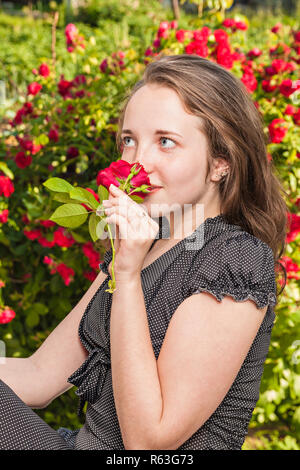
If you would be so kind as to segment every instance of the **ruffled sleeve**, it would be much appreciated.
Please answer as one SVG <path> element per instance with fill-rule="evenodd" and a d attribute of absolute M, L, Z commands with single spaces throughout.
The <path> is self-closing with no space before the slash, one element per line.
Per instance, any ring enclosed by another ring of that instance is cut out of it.
<path fill-rule="evenodd" d="M 203 292 L 210 292 L 219 302 L 227 295 L 240 302 L 250 299 L 256 303 L 257 307 L 261 309 L 268 305 L 275 306 L 277 301 L 276 296 L 276 285 L 273 253 L 269 245 L 247 232 L 243 231 L 238 233 L 232 234 L 220 244 L 216 244 L 212 250 L 201 258 L 201 249 L 195 257 L 192 264 L 186 275 L 185 284 L 186 296 Z"/>

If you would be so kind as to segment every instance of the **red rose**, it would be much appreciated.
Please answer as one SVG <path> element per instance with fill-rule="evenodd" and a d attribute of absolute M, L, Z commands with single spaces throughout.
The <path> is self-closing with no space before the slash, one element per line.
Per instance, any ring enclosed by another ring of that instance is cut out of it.
<path fill-rule="evenodd" d="M 283 125 L 287 122 L 283 119 L 281 118 L 277 118 L 273 120 L 272 121 L 268 126 L 271 142 L 275 143 L 279 143 L 282 141 L 286 134 L 288 129 Z"/>
<path fill-rule="evenodd" d="M 42 85 L 36 82 L 32 82 L 32 83 L 28 85 L 27 89 L 28 91 L 28 95 L 30 94 L 35 95 L 42 89 Z"/>
<path fill-rule="evenodd" d="M 94 271 L 85 271 L 87 272 L 83 272 L 83 276 L 92 282 L 93 281 L 96 279 L 97 275 L 98 274 Z"/>
<path fill-rule="evenodd" d="M 137 188 L 143 185 L 149 185 L 149 190 L 150 190 L 158 186 L 151 184 L 147 173 L 141 164 L 130 164 L 124 160 L 120 159 L 118 161 L 112 162 L 110 166 L 104 170 L 100 170 L 97 176 L 97 186 L 102 185 L 109 189 L 110 184 L 113 184 L 118 187 L 120 186 L 120 182 L 116 179 L 118 178 L 125 181 L 130 173 L 133 166 L 136 165 L 136 170 L 141 169 L 137 174 L 133 176 L 130 182 L 132 188 Z M 139 192 L 135 192 L 134 194 L 144 199 L 147 193 Z"/>
<path fill-rule="evenodd" d="M 255 57 L 259 57 L 262 53 L 262 52 L 259 48 L 255 47 L 256 48 L 251 49 L 247 54 L 250 58 Z"/>
<path fill-rule="evenodd" d="M 235 22 L 234 28 L 241 30 L 247 30 L 248 28 L 248 27 L 245 22 L 241 21 L 237 21 L 239 22 Z"/>
<path fill-rule="evenodd" d="M 100 258 L 98 251 L 94 250 L 94 248 L 92 242 L 88 242 L 82 245 L 82 250 L 84 254 L 88 259 L 89 261 L 90 267 L 94 269 L 98 269 L 99 268 Z"/>
<path fill-rule="evenodd" d="M 280 93 L 287 97 L 288 97 L 297 90 L 295 88 L 291 79 L 286 79 L 288 80 L 283 80 L 279 86 Z"/>
<path fill-rule="evenodd" d="M 72 246 L 75 242 L 74 238 L 69 233 L 67 237 L 64 233 L 65 231 L 63 227 L 59 227 L 54 233 L 54 242 L 59 246 L 64 247 L 68 247 Z"/>
<path fill-rule="evenodd" d="M 3 194 L 5 198 L 6 197 L 9 197 L 14 191 L 14 186 L 12 182 L 9 177 L 1 175 L 0 176 L 0 195 Z"/>
<path fill-rule="evenodd" d="M 39 229 L 36 229 L 32 230 L 23 230 L 24 235 L 25 235 L 28 239 L 33 240 L 40 238 L 42 235 L 41 230 Z"/>
<path fill-rule="evenodd" d="M 283 256 L 280 260 L 283 264 L 287 272 L 287 278 L 290 279 L 300 279 L 300 274 L 299 276 L 298 272 L 300 269 L 296 262 L 295 264 L 293 261 L 290 257 L 286 256 Z"/>
<path fill-rule="evenodd" d="M 51 227 L 56 225 L 56 223 L 52 221 L 47 219 L 48 220 L 40 220 L 39 223 L 43 226 L 47 228 Z"/>
<path fill-rule="evenodd" d="M 233 58 L 231 54 L 229 46 L 224 42 L 225 43 L 220 43 L 217 47 L 216 51 L 217 55 L 217 63 L 223 66 L 228 69 L 231 69 L 233 65 Z"/>
<path fill-rule="evenodd" d="M 14 319 L 16 314 L 14 310 L 10 309 L 8 306 L 4 306 L 4 308 L 0 307 L 0 324 L 4 324 L 8 323 Z"/>
<path fill-rule="evenodd" d="M 276 59 L 272 61 L 271 65 L 276 71 L 276 73 L 279 73 L 285 70 L 286 66 L 286 62 L 284 60 L 280 59 Z"/>
<path fill-rule="evenodd" d="M 293 119 L 295 124 L 298 125 L 300 125 L 300 107 L 293 115 Z"/>
<path fill-rule="evenodd" d="M 184 41 L 185 35 L 185 30 L 181 29 L 176 31 L 175 36 L 177 40 L 177 41 L 182 42 Z M 153 43 L 154 48 L 155 47 L 159 47 L 160 45 L 160 40 L 155 40 Z M 159 44 L 157 45 L 156 45 L 157 43 Z M 159 41 L 159 43 L 158 42 Z"/>
<path fill-rule="evenodd" d="M 297 108 L 291 105 L 287 105 L 285 110 L 284 113 L 284 114 L 288 115 L 292 115 L 296 113 L 297 112 Z"/>
<path fill-rule="evenodd" d="M 32 163 L 32 159 L 31 155 L 26 155 L 25 152 L 20 151 L 20 152 L 17 153 L 15 157 L 15 162 L 18 167 L 22 169 L 27 167 L 28 166 Z"/>
<path fill-rule="evenodd" d="M 73 279 L 73 277 L 75 274 L 74 270 L 63 263 L 59 263 L 56 267 L 57 272 L 58 272 L 64 281 L 65 285 L 68 286 Z"/>
<path fill-rule="evenodd" d="M 39 74 L 44 77 L 48 77 L 50 73 L 50 70 L 47 64 L 46 63 L 42 63 L 39 68 Z"/>
<path fill-rule="evenodd" d="M 222 25 L 226 27 L 231 28 L 235 25 L 235 20 L 231 18 L 228 18 L 224 20 L 222 24 Z"/>
<path fill-rule="evenodd" d="M 241 79 L 241 80 L 244 84 L 249 92 L 254 92 L 257 87 L 257 81 L 253 73 L 244 73 Z"/>
<path fill-rule="evenodd" d="M 270 80 L 262 80 L 261 85 L 262 83 L 262 87 L 265 92 L 270 93 L 274 91 L 277 87 L 277 85 L 276 84 L 272 85 L 271 84 Z"/>
<path fill-rule="evenodd" d="M 273 27 L 271 29 L 272 32 L 277 33 L 278 31 L 282 26 L 282 24 L 280 23 L 278 23 Z"/>
<path fill-rule="evenodd" d="M 72 146 L 68 148 L 67 153 L 67 158 L 74 158 L 78 156 L 79 154 L 79 149 L 78 151 L 77 147 L 72 147 Z"/>
<path fill-rule="evenodd" d="M 55 244 L 54 240 L 50 241 L 45 238 L 45 237 L 41 237 L 37 239 L 38 243 L 43 246 L 45 247 L 52 248 Z"/>
<path fill-rule="evenodd" d="M 214 31 L 214 35 L 215 39 L 216 42 L 221 44 L 224 43 L 228 43 L 228 36 L 227 32 L 222 29 L 218 29 Z"/>
<path fill-rule="evenodd" d="M 68 97 L 72 97 L 72 95 L 70 93 L 70 89 L 73 85 L 73 83 L 74 82 L 62 79 L 61 79 L 58 84 L 58 88 L 59 94 L 65 98 Z"/>
<path fill-rule="evenodd" d="M 6 223 L 8 219 L 9 210 L 7 209 L 5 209 L 0 212 L 0 223 Z"/>

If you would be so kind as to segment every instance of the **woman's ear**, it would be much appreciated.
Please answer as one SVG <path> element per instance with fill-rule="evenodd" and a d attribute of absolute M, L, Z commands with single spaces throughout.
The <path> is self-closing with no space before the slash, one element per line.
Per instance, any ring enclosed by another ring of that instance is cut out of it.
<path fill-rule="evenodd" d="M 225 158 L 219 157 L 213 159 L 213 167 L 211 173 L 211 180 L 215 182 L 219 181 L 224 177 L 228 175 L 230 171 L 230 167 L 228 162 Z"/>

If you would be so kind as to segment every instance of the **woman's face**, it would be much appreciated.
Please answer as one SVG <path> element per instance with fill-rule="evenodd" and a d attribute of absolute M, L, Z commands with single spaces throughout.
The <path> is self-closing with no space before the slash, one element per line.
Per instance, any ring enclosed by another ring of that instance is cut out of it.
<path fill-rule="evenodd" d="M 199 130 L 200 118 L 186 112 L 177 93 L 170 88 L 156 84 L 144 85 L 137 91 L 128 103 L 125 114 L 121 137 L 123 144 L 123 152 L 121 158 L 131 164 L 137 161 L 142 164 L 148 173 L 151 183 L 162 186 L 159 190 L 147 195 L 144 200 L 143 206 L 151 217 L 168 214 L 177 206 L 182 208 L 184 204 L 204 204 L 204 214 L 214 212 L 218 214 L 218 204 L 216 186 L 210 178 L 205 184 L 205 177 L 207 169 L 207 141 L 205 135 Z"/>

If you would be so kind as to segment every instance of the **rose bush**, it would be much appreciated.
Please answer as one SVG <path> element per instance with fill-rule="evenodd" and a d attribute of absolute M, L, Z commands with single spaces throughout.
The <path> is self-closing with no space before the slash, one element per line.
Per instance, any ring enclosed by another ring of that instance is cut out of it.
<path fill-rule="evenodd" d="M 151 43 L 140 56 L 132 49 L 119 50 L 104 56 L 95 52 L 95 45 L 87 41 L 75 25 L 67 25 L 65 38 L 70 60 L 76 64 L 77 72 L 71 80 L 62 75 L 56 77 L 50 61 L 44 60 L 36 64 L 26 96 L 7 123 L 9 127 L 1 144 L 0 181 L 0 280 L 1 304 L 0 317 L 2 338 L 6 343 L 8 356 L 25 357 L 34 352 L 51 331 L 76 304 L 97 274 L 106 246 L 99 240 L 92 242 L 85 224 L 76 229 L 64 229 L 49 219 L 60 203 L 51 198 L 42 184 L 50 177 L 62 178 L 97 196 L 99 184 L 104 183 L 105 173 L 99 173 L 120 157 L 114 148 L 120 102 L 126 91 L 140 76 L 146 64 L 159 54 L 198 54 L 225 67 L 242 80 L 251 95 L 263 119 L 270 163 L 277 168 L 288 196 L 290 227 L 287 237 L 287 251 L 282 260 L 287 270 L 287 285 L 279 304 L 262 382 L 261 393 L 250 426 L 256 429 L 269 423 L 283 426 L 283 434 L 292 433 L 292 439 L 299 435 L 300 421 L 299 406 L 299 363 L 296 359 L 299 336 L 299 281 L 300 257 L 298 249 L 300 226 L 298 181 L 300 176 L 299 89 L 300 31 L 278 23 L 266 33 L 266 43 L 247 48 L 247 33 L 250 26 L 247 18 L 239 16 L 219 22 L 217 15 L 208 26 L 202 18 L 195 29 L 180 28 L 176 21 L 164 21 L 160 23 Z M 72 426 L 79 426 L 75 411 L 76 401 L 72 402 L 74 391 L 70 390 L 44 410 L 37 411 L 50 424 Z"/>

